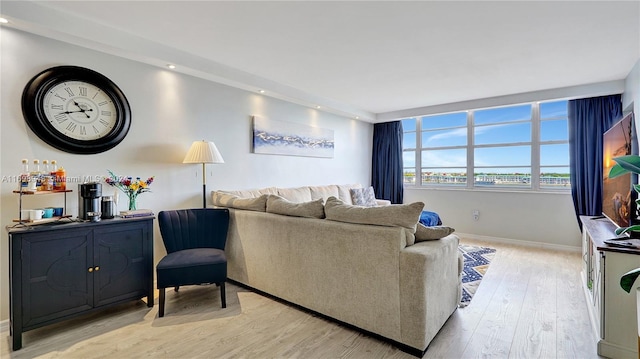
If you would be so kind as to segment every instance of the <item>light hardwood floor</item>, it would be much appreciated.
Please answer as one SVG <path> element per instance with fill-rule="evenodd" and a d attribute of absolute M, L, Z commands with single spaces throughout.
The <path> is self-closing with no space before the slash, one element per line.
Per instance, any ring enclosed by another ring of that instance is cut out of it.
<path fill-rule="evenodd" d="M 0 357 L 5 358 L 324 358 L 414 358 L 387 343 L 236 286 L 227 284 L 227 309 L 220 309 L 219 291 L 209 286 L 183 287 L 178 294 L 168 290 L 165 318 L 157 318 L 158 306 L 147 308 L 144 302 L 126 304 L 98 313 L 23 333 L 23 349 L 11 353 L 8 331 L 1 331 Z M 580 254 L 561 252 L 494 243 L 465 240 L 464 243 L 494 247 L 498 251 L 470 305 L 455 312 L 432 342 L 424 358 L 597 358 L 595 337 L 592 332 L 580 281 Z"/>

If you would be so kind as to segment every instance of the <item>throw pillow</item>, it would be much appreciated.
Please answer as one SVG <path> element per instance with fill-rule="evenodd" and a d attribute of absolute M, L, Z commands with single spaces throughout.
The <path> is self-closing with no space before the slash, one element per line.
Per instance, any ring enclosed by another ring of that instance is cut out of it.
<path fill-rule="evenodd" d="M 420 241 L 435 240 L 442 238 L 454 232 L 456 230 L 452 228 L 444 226 L 433 226 L 429 227 L 425 226 L 421 223 L 418 223 L 415 234 L 415 241 L 418 242 Z"/>
<path fill-rule="evenodd" d="M 213 203 L 215 206 L 226 207 L 248 210 L 265 212 L 266 208 L 266 204 L 268 195 L 265 194 L 255 198 L 242 198 L 233 194 L 227 193 L 220 191 L 216 191 L 213 195 Z"/>
<path fill-rule="evenodd" d="M 417 202 L 409 204 L 397 204 L 381 207 L 365 207 L 348 205 L 334 197 L 329 197 L 325 204 L 325 214 L 327 219 L 336 221 L 352 223 L 377 225 L 384 226 L 396 226 L 403 227 L 414 233 L 416 229 L 416 225 L 421 212 L 424 206 L 423 202 Z"/>
<path fill-rule="evenodd" d="M 365 188 L 358 188 L 350 189 L 351 197 L 354 206 L 355 205 L 369 207 L 373 207 L 377 206 L 377 203 L 374 192 L 373 187 L 369 186 L 371 187 Z"/>
<path fill-rule="evenodd" d="M 277 195 L 269 195 L 267 199 L 266 210 L 267 212 L 272 213 L 291 216 L 313 218 L 317 218 L 321 219 L 325 217 L 323 202 L 325 201 L 321 198 L 307 202 L 297 203 L 291 202 Z"/>

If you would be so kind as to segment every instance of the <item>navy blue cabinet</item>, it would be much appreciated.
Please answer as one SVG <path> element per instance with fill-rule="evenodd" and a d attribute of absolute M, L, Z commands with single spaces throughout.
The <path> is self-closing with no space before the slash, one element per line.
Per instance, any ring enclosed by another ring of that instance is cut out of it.
<path fill-rule="evenodd" d="M 10 308 L 11 334 L 13 338 L 13 351 L 22 348 L 22 332 L 50 324 L 111 305 L 147 297 L 147 307 L 153 307 L 153 217 L 142 218 L 105 220 L 98 222 L 80 222 L 13 229 L 9 229 L 10 261 Z"/>

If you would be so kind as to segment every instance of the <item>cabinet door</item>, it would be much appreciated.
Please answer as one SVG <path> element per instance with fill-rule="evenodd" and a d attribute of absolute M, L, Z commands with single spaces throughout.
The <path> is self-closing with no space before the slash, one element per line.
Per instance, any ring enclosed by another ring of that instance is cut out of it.
<path fill-rule="evenodd" d="M 92 231 L 84 229 L 66 231 L 28 234 L 22 236 L 22 264 L 21 268 L 22 294 L 22 312 L 23 324 L 25 328 L 54 319 L 91 309 L 93 298 L 93 275 L 88 271 L 92 266 L 91 262 L 93 253 L 92 240 Z"/>
<path fill-rule="evenodd" d="M 599 338 L 604 338 L 604 323 L 606 319 L 604 316 L 604 282 L 606 254 L 602 251 L 598 251 L 596 247 L 592 247 L 593 254 L 593 272 L 594 276 L 593 281 L 593 303 L 595 308 L 596 318 L 596 327 L 598 330 L 598 334 Z"/>
<path fill-rule="evenodd" d="M 94 265 L 100 269 L 95 272 L 94 285 L 95 307 L 129 299 L 139 298 L 148 295 L 149 282 L 153 277 L 148 273 L 149 263 L 152 257 L 150 253 L 150 242 L 148 222 L 135 222 L 116 225 L 99 227 L 94 230 L 95 242 L 95 250 Z"/>

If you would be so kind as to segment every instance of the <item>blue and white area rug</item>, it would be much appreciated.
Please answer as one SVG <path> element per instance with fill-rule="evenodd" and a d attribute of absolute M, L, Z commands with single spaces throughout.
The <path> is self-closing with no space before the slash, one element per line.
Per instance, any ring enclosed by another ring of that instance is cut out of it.
<path fill-rule="evenodd" d="M 464 259 L 464 265 L 462 277 L 462 296 L 460 304 L 460 307 L 468 306 L 479 285 L 484 275 L 488 269 L 491 261 L 494 257 L 496 249 L 491 248 L 466 245 L 459 245 L 459 250 Z"/>

